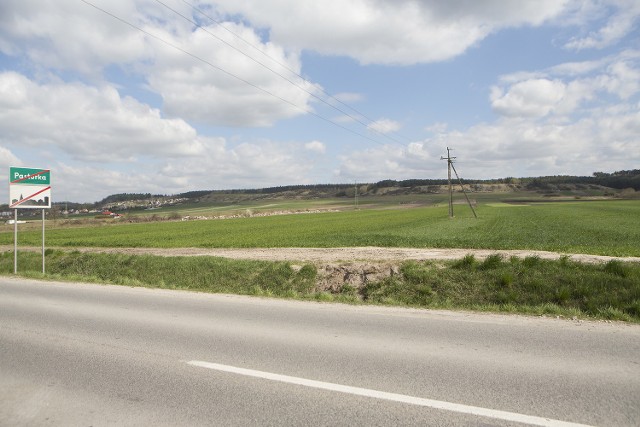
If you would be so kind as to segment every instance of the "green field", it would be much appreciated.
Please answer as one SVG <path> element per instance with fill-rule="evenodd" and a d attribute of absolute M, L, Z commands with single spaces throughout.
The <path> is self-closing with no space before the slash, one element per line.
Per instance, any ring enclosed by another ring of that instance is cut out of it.
<path fill-rule="evenodd" d="M 446 206 L 402 208 L 398 205 L 313 214 L 286 215 L 218 220 L 182 221 L 139 223 L 116 223 L 75 226 L 56 226 L 52 221 L 48 226 L 46 241 L 48 247 L 149 247 L 168 248 L 191 247 L 342 247 L 357 246 L 510 249 L 525 249 L 618 256 L 640 256 L 640 200 L 627 201 L 584 201 L 537 203 L 526 205 L 513 205 L 501 203 L 481 203 L 477 209 L 479 219 L 474 219 L 469 209 L 463 205 L 456 205 L 456 218 L 448 219 Z M 41 234 L 37 227 L 24 227 L 19 236 L 19 245 L 41 245 Z M 13 244 L 12 226 L 4 226 L 0 237 L 0 244 Z M 294 206 L 306 206 L 302 203 L 294 202 Z"/>

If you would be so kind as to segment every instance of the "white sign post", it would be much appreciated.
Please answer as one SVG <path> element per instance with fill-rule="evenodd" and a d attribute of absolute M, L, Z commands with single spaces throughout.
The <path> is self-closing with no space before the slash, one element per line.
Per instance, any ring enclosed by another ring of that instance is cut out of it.
<path fill-rule="evenodd" d="M 15 209 L 14 222 L 14 274 L 17 274 L 17 239 L 18 209 L 42 209 L 42 272 L 45 273 L 45 209 L 51 208 L 51 173 L 49 169 L 43 169 L 16 167 L 10 167 L 10 173 L 9 186 L 10 200 L 9 207 Z"/>

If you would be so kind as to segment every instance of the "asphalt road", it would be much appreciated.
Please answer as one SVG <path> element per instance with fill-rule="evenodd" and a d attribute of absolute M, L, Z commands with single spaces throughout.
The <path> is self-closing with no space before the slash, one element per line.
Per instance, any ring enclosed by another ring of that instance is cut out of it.
<path fill-rule="evenodd" d="M 310 303 L 96 285 L 54 283 L 0 277 L 0 426 L 79 425 L 432 425 L 439 426 L 570 425 L 563 422 L 608 426 L 638 426 L 640 418 L 640 326 L 550 319 Z"/>

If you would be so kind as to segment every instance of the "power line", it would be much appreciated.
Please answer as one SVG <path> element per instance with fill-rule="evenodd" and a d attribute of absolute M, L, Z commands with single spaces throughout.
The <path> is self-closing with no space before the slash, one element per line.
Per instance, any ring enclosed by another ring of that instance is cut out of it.
<path fill-rule="evenodd" d="M 293 107 L 342 129 L 363 138 L 380 145 L 384 145 L 383 143 L 361 133 L 340 124 L 313 111 L 298 105 L 240 77 L 174 44 L 129 22 L 122 18 L 93 4 L 86 0 L 80 0 L 84 3 L 108 15 L 124 24 L 129 26 L 164 44 L 185 54 L 235 79 L 279 100 L 288 104 Z"/>
<path fill-rule="evenodd" d="M 155 1 L 174 13 L 229 47 L 293 85 L 324 104 L 332 108 L 369 129 L 401 145 L 405 144 L 386 133 L 382 132 L 370 127 L 375 121 L 369 118 L 359 111 L 329 94 L 323 89 L 319 87 L 319 91 L 329 99 L 338 103 L 353 111 L 362 117 L 369 121 L 369 123 L 364 122 L 357 117 L 329 102 L 310 91 L 296 82 L 246 53 L 210 31 L 189 17 L 184 15 L 160 0 Z M 261 49 L 248 41 L 235 32 L 230 30 L 217 20 L 207 14 L 198 7 L 184 0 L 181 1 L 196 11 L 259 53 L 272 61 L 306 83 L 313 84 L 298 73 L 266 53 Z"/>
<path fill-rule="evenodd" d="M 211 21 L 259 53 L 302 80 L 309 83 L 313 84 L 300 74 L 283 63 L 274 58 L 252 43 L 248 41 L 235 32 L 223 25 L 223 23 L 217 20 L 206 13 L 200 8 L 185 0 L 180 0 L 185 4 L 189 6 L 194 10 L 204 16 Z M 320 87 L 319 91 L 329 99 L 347 108 L 368 121 L 370 123 L 365 123 L 345 112 L 330 104 L 327 105 L 339 111 L 368 128 L 370 124 L 375 123 L 375 121 L 360 111 L 330 94 Z M 388 135 L 374 129 L 370 129 L 400 144 L 405 145 Z M 410 139 L 401 135 L 396 132 L 397 135 L 408 141 L 412 141 Z"/>

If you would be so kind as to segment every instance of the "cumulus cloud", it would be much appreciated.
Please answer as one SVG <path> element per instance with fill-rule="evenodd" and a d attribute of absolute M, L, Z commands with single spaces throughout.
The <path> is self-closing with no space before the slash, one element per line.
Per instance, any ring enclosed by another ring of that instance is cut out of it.
<path fill-rule="evenodd" d="M 538 70 L 526 69 L 497 78 L 487 102 L 498 118 L 458 129 L 444 123 L 417 126 L 433 135 L 400 148 L 391 145 L 351 151 L 355 140 L 325 134 L 294 138 L 307 123 L 295 122 L 281 134 L 257 134 L 271 129 L 241 130 L 237 128 L 276 126 L 279 121 L 326 109 L 312 99 L 316 93 L 329 103 L 370 101 L 374 84 L 355 85 L 346 78 L 334 99 L 326 97 L 320 86 L 300 78 L 303 57 L 346 56 L 362 64 L 409 65 L 447 60 L 463 54 L 490 35 L 508 28 L 541 26 L 581 31 L 574 39 L 555 41 L 571 50 L 601 49 L 623 39 L 637 29 L 640 5 L 634 0 L 525 0 L 513 3 L 500 0 L 395 0 L 324 0 L 222 0 L 197 2 L 223 25 L 215 24 L 183 2 L 166 2 L 201 26 L 192 24 L 154 0 L 88 0 L 143 30 L 138 30 L 79 0 L 25 0 L 0 2 L 0 60 L 8 64 L 0 74 L 0 165 L 25 165 L 36 151 L 56 169 L 56 192 L 72 200 L 97 200 L 109 193 L 146 191 L 168 193 L 197 189 L 264 186 L 327 180 L 316 171 L 336 168 L 325 155 L 330 144 L 344 153 L 336 180 L 437 177 L 447 168 L 440 158 L 448 145 L 456 149 L 464 176 L 488 177 L 570 171 L 608 170 L 607 165 L 630 164 L 639 160 L 640 52 L 631 50 Z M 411 120 L 396 114 L 400 121 L 381 118 L 368 128 L 379 133 L 395 132 Z M 344 113 L 334 121 L 356 128 L 363 115 Z M 327 78 L 322 69 L 307 68 L 305 72 Z M 456 122 L 452 117 L 433 117 L 429 119 Z M 266 62 L 273 72 L 257 63 Z"/>
<path fill-rule="evenodd" d="M 640 4 L 635 0 L 614 0 L 610 2 L 602 2 L 598 7 L 592 2 L 586 2 L 579 11 L 598 15 L 605 9 L 610 8 L 616 11 L 608 18 L 603 26 L 585 36 L 579 37 L 575 37 L 565 44 L 566 48 L 575 50 L 594 49 L 601 49 L 610 46 L 638 28 L 640 20 Z"/>
<path fill-rule="evenodd" d="M 440 160 L 440 154 L 446 154 L 446 150 L 442 153 L 440 145 L 423 142 L 415 142 L 405 148 L 401 148 L 396 145 L 384 145 L 353 152 L 341 158 L 341 163 L 336 172 L 336 179 L 342 182 L 356 180 L 378 181 L 388 179 L 410 179 L 424 177 L 432 178 L 440 175 L 443 165 L 446 171 L 446 164 Z"/>
<path fill-rule="evenodd" d="M 187 4 L 173 5 L 188 21 L 156 2 L 145 1 L 89 1 L 109 14 L 76 0 L 38 1 L 0 3 L 0 51 L 10 56 L 24 57 L 38 66 L 81 73 L 93 80 L 100 80 L 108 67 L 115 66 L 140 75 L 147 83 L 146 87 L 163 97 L 165 113 L 204 124 L 231 126 L 269 126 L 278 120 L 305 114 L 311 110 L 310 99 L 319 87 L 299 77 L 301 65 L 297 53 L 285 50 L 272 42 L 263 42 L 253 29 L 231 22 L 220 25 L 200 18 L 201 26 L 194 28 L 190 16 L 195 13 Z M 108 14 L 128 22 L 131 26 Z"/>
<path fill-rule="evenodd" d="M 241 142 L 234 145 L 230 144 L 223 138 L 203 138 L 207 149 L 197 157 L 185 157 L 180 159 L 166 158 L 152 162 L 138 163 L 135 168 L 122 169 L 99 163 L 88 165 L 56 160 L 46 166 L 52 168 L 54 175 L 54 188 L 56 200 L 69 200 L 79 202 L 92 202 L 103 198 L 110 194 L 126 192 L 134 193 L 142 191 L 157 194 L 173 194 L 193 190 L 207 190 L 237 188 L 250 188 L 276 186 L 284 183 L 310 183 L 309 178 L 316 166 L 308 157 L 308 151 L 304 144 L 282 144 L 270 141 L 250 142 Z M 12 165 L 19 165 L 23 163 L 18 159 L 11 159 Z M 2 163 L 3 152 L 0 148 L 0 166 Z"/>
<path fill-rule="evenodd" d="M 0 75 L 0 164 L 9 165 L 21 165 L 27 159 L 11 152 L 10 147 L 19 148 L 27 152 L 50 152 L 51 162 L 47 167 L 54 167 L 56 176 L 56 193 L 70 200 L 87 200 L 87 195 L 95 195 L 95 201 L 111 193 L 147 191 L 163 194 L 169 194 L 195 188 L 214 189 L 221 186 L 254 187 L 257 181 L 266 186 L 287 182 L 306 182 L 308 173 L 315 167 L 308 159 L 308 153 L 322 153 L 327 148 L 320 142 L 279 144 L 270 140 L 257 143 L 241 142 L 229 146 L 224 138 L 199 136 L 195 129 L 182 120 L 163 118 L 159 111 L 128 97 L 123 97 L 111 86 L 98 88 L 78 83 L 53 82 L 37 83 L 17 73 L 5 72 Z M 119 169 L 126 162 L 137 162 L 130 172 Z M 73 161 L 80 161 L 86 164 L 80 167 Z"/>
<path fill-rule="evenodd" d="M 99 75 L 106 65 L 114 63 L 130 63 L 142 57 L 147 57 L 144 35 L 111 18 L 106 20 L 104 13 L 79 1 L 71 0 L 26 0 L 0 2 L 0 51 L 13 56 L 24 55 L 35 64 L 62 70 L 78 70 L 83 73 Z M 96 5 L 106 7 L 117 15 L 127 17 L 134 24 L 140 24 L 143 17 L 138 11 L 134 2 L 124 1 L 95 1 Z"/>
<path fill-rule="evenodd" d="M 510 176 L 533 176 L 570 173 L 588 175 L 599 170 L 633 169 L 640 161 L 640 87 L 638 51 L 627 51 L 595 62 L 563 64 L 544 70 L 502 76 L 492 91 L 489 101 L 499 116 L 494 122 L 477 124 L 463 130 L 450 129 L 437 124 L 427 127 L 437 134 L 429 139 L 414 142 L 403 149 L 391 145 L 355 151 L 343 157 L 337 176 L 347 180 L 367 173 L 375 179 L 429 177 L 445 176 L 446 170 L 439 159 L 447 147 L 454 147 L 460 165 L 459 172 L 468 178 L 490 178 Z"/>
<path fill-rule="evenodd" d="M 506 94 L 501 89 L 496 87 L 492 89 L 491 99 L 493 109 L 500 114 L 508 116 L 525 117 L 541 117 L 550 113 L 558 104 L 563 99 L 566 89 L 565 85 L 561 82 L 556 80 L 540 79 L 534 79 L 516 83 L 511 86 Z"/>
<path fill-rule="evenodd" d="M 258 181 L 260 187 L 280 185 L 284 182 L 308 183 L 308 176 L 314 166 L 311 162 L 306 161 L 307 151 L 305 145 L 296 143 L 284 144 L 270 141 L 252 142 L 242 142 L 236 145 L 230 145 L 223 139 L 217 139 L 210 150 L 201 158 L 186 159 L 182 162 L 167 161 L 160 169 L 161 175 L 171 180 L 176 180 L 177 186 L 184 188 L 185 183 L 181 183 L 181 179 L 187 179 L 191 186 L 196 182 L 201 188 L 212 189 L 220 188 L 221 184 L 226 188 L 255 188 Z"/>
<path fill-rule="evenodd" d="M 346 2 L 339 0 L 327 0 L 320 3 L 313 0 L 277 0 L 268 2 L 247 0 L 223 0 L 216 2 L 220 8 L 230 14 L 240 13 L 245 16 L 256 26 L 269 29 L 272 40 L 299 50 L 308 49 L 331 55 L 343 55 L 355 58 L 362 63 L 405 64 L 440 61 L 456 57 L 490 34 L 500 29 L 525 25 L 540 25 L 564 12 L 569 0 L 520 1 L 516 3 L 493 0 L 475 1 L 459 0 L 444 2 L 433 0 L 402 0 L 393 2 L 378 0 L 357 0 Z"/>
<path fill-rule="evenodd" d="M 640 162 L 640 146 L 637 142 L 640 138 L 640 105 L 630 106 L 625 113 L 606 109 L 594 111 L 592 115 L 576 122 L 564 124 L 557 124 L 550 121 L 539 123 L 518 118 L 505 118 L 492 123 L 480 124 L 463 131 L 452 131 L 434 138 L 414 143 L 404 150 L 390 145 L 353 152 L 343 158 L 337 175 L 339 179 L 345 180 L 360 176 L 370 176 L 372 180 L 395 179 L 446 177 L 446 166 L 440 159 L 440 155 L 446 154 L 446 147 L 453 147 L 458 158 L 458 171 L 463 177 L 485 179 L 510 176 L 535 176 L 567 173 L 588 175 L 599 170 L 619 170 L 620 165 L 628 165 L 628 169 Z"/>
<path fill-rule="evenodd" d="M 297 76 L 300 71 L 300 62 L 297 54 L 286 54 L 282 48 L 271 43 L 262 43 L 253 30 L 237 24 L 225 23 L 225 28 L 217 26 L 197 30 L 176 36 L 166 32 L 162 37 L 198 58 L 187 56 L 180 50 L 158 47 L 153 65 L 148 71 L 149 87 L 162 96 L 166 113 L 202 123 L 231 126 L 270 126 L 277 120 L 289 118 L 306 113 L 312 109 L 309 104 L 313 95 L 319 91 L 319 87 Z M 263 67 L 252 50 L 249 55 L 243 53 L 243 44 L 225 29 L 229 30 L 260 50 L 278 63 L 286 65 L 286 69 L 293 70 L 296 75 L 287 70 Z"/>
<path fill-rule="evenodd" d="M 511 74 L 500 78 L 500 84 L 492 87 L 490 99 L 493 110 L 503 116 L 514 117 L 537 118 L 556 113 L 556 117 L 571 115 L 591 101 L 595 101 L 599 94 L 613 96 L 625 101 L 640 93 L 640 51 L 627 51 L 596 61 L 563 64 L 535 72 Z"/>
<path fill-rule="evenodd" d="M 157 158 L 166 156 L 184 157 L 201 155 L 205 149 L 195 130 L 181 119 L 164 119 L 159 111 L 130 97 L 122 97 L 112 86 L 95 87 L 77 83 L 52 82 L 46 83 L 37 83 L 15 72 L 0 73 L 0 128 L 2 132 L 0 139 L 5 146 L 18 146 L 38 149 L 55 147 L 64 152 L 71 158 L 84 161 L 111 162 L 128 162 L 143 157 Z"/>

